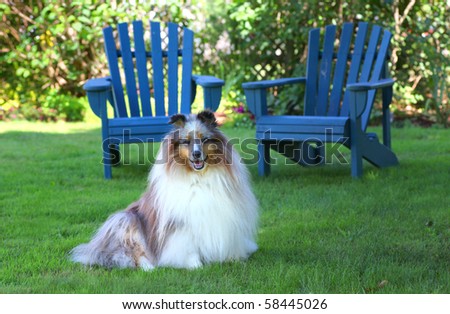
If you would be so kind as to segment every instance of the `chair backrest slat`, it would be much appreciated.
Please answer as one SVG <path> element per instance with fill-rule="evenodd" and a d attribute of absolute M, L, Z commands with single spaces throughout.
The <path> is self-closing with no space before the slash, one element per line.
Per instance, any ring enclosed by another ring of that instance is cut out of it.
<path fill-rule="evenodd" d="M 168 114 L 172 115 L 178 112 L 178 26 L 173 23 L 168 23 L 168 34 L 169 38 L 168 47 Z"/>
<path fill-rule="evenodd" d="M 371 72 L 374 60 L 377 53 L 377 48 L 381 31 L 381 27 L 374 25 L 376 26 L 373 26 L 368 45 L 364 58 L 364 61 L 363 66 L 359 80 L 359 82 L 368 82 Z"/>
<path fill-rule="evenodd" d="M 192 75 L 191 75 L 193 67 L 193 56 L 194 32 L 188 29 L 185 29 L 183 35 L 183 48 L 182 81 L 182 88 L 181 99 L 180 112 L 186 114 L 190 112 L 191 105 L 193 96 L 192 85 Z"/>
<path fill-rule="evenodd" d="M 315 115 L 316 113 L 317 86 L 318 68 L 319 55 L 320 33 L 320 28 L 316 28 L 309 31 L 308 48 L 307 71 L 307 78 L 305 92 L 305 102 L 304 115 Z"/>
<path fill-rule="evenodd" d="M 337 59 L 335 68 L 333 81 L 329 104 L 328 113 L 329 116 L 337 116 L 340 108 L 340 103 L 343 92 L 342 93 L 345 80 L 347 67 L 349 50 L 353 35 L 353 23 L 344 23 L 340 39 L 340 43 L 339 48 L 337 55 Z"/>
<path fill-rule="evenodd" d="M 391 37 L 391 33 L 387 31 L 384 31 L 381 42 L 376 57 L 375 63 L 373 67 L 372 74 L 370 78 L 371 81 L 376 81 L 382 78 L 383 73 L 385 69 L 385 64 L 388 53 Z M 366 106 L 366 110 L 363 112 L 362 117 L 363 124 L 362 126 L 364 131 L 366 129 L 370 116 L 372 106 Z M 367 104 L 373 104 L 376 94 L 377 90 L 370 90 L 368 93 Z"/>
<path fill-rule="evenodd" d="M 319 91 L 317 99 L 317 106 L 316 115 L 326 115 L 328 104 L 328 100 L 330 84 L 331 74 L 333 66 L 333 58 L 334 42 L 336 29 L 336 25 L 329 25 L 325 28 L 324 41 L 324 47 L 319 69 L 319 88 L 318 86 Z"/>
<path fill-rule="evenodd" d="M 138 77 L 139 87 L 139 92 L 141 104 L 141 110 L 143 116 L 152 116 L 151 104 L 150 99 L 150 88 L 148 76 L 147 59 L 146 50 L 145 50 L 143 26 L 142 21 L 134 21 L 133 24 L 134 41 L 135 51 L 136 65 Z"/>
<path fill-rule="evenodd" d="M 120 44 L 120 48 L 125 76 L 125 79 L 130 110 L 130 114 L 132 117 L 136 117 L 140 116 L 140 113 L 137 95 L 136 83 L 134 67 L 132 52 L 131 53 L 130 39 L 128 31 L 128 23 L 120 23 L 118 26 L 119 38 Z"/>
<path fill-rule="evenodd" d="M 163 57 L 161 43 L 161 35 L 160 24 L 157 22 L 151 22 L 151 39 L 152 57 L 153 79 L 154 94 L 155 104 L 155 111 L 156 115 L 161 116 L 165 116 L 164 95 L 164 85 L 163 62 Z"/>
<path fill-rule="evenodd" d="M 118 55 L 113 33 L 112 27 L 107 27 L 103 29 L 105 51 L 109 66 L 113 89 L 114 105 L 114 117 L 127 117 L 128 115 L 124 99 L 124 95 L 119 68 Z"/>
<path fill-rule="evenodd" d="M 362 22 L 358 24 L 358 29 L 355 40 L 354 49 L 352 56 L 351 63 L 347 79 L 347 84 L 358 82 L 357 81 L 360 68 L 363 58 L 364 49 L 368 27 L 368 23 Z M 342 116 L 349 116 L 349 97 L 350 95 L 348 91 L 345 91 L 341 109 L 340 114 Z"/>

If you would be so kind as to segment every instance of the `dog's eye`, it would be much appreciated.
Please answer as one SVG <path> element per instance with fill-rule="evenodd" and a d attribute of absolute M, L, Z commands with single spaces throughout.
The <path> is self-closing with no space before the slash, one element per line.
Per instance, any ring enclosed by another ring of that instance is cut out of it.
<path fill-rule="evenodd" d="M 190 140 L 188 139 L 180 139 L 179 142 L 179 144 L 184 145 L 188 145 L 190 144 Z"/>
<path fill-rule="evenodd" d="M 203 138 L 202 139 L 202 143 L 204 144 L 208 144 L 217 143 L 219 140 L 217 138 L 211 137 L 213 138 L 207 137 Z"/>

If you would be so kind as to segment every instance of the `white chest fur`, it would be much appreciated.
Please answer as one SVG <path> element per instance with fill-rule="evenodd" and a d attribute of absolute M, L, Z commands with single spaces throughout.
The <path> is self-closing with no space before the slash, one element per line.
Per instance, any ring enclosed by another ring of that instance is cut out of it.
<path fill-rule="evenodd" d="M 150 175 L 150 181 L 154 189 L 155 201 L 155 207 L 158 213 L 161 232 L 169 223 L 175 226 L 174 236 L 178 239 L 167 242 L 166 246 L 175 246 L 178 256 L 183 255 L 179 250 L 186 250 L 188 254 L 198 254 L 202 262 L 222 261 L 232 259 L 245 258 L 255 250 L 254 238 L 257 220 L 257 204 L 249 185 L 245 185 L 247 173 L 241 173 L 245 180 L 236 180 L 232 178 L 225 168 L 210 169 L 203 174 L 189 173 L 184 171 L 174 172 L 169 176 L 165 173 L 164 165 L 155 165 Z M 167 247 L 162 250 L 171 250 Z"/>

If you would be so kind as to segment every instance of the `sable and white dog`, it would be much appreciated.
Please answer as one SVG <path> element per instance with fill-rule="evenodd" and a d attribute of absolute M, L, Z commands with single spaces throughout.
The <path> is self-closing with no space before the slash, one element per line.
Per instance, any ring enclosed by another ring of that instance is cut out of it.
<path fill-rule="evenodd" d="M 149 174 L 147 191 L 126 209 L 110 216 L 89 243 L 80 245 L 72 250 L 71 255 L 72 260 L 87 265 L 99 265 L 109 267 L 139 267 L 145 270 L 149 270 L 157 266 L 166 266 L 180 268 L 197 268 L 206 263 L 246 259 L 258 249 L 255 240 L 258 216 L 258 206 L 249 182 L 248 173 L 239 156 L 227 139 L 217 128 L 217 123 L 213 113 L 209 111 L 204 111 L 196 115 L 187 116 L 178 114 L 171 117 L 170 122 L 175 128 L 164 138 L 155 163 Z"/>

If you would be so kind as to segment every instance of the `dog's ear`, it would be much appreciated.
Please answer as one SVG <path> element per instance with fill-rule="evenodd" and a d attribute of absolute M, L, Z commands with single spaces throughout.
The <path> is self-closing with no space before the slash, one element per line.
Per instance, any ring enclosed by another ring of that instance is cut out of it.
<path fill-rule="evenodd" d="M 173 124 L 173 125 L 181 128 L 182 126 L 183 128 L 186 122 L 186 116 L 182 114 L 174 114 L 176 115 L 172 115 L 170 118 L 169 124 Z"/>
<path fill-rule="evenodd" d="M 211 127 L 214 128 L 218 126 L 217 121 L 213 112 L 209 110 L 205 110 L 199 113 L 198 112 L 197 119 L 199 120 L 206 125 Z"/>

